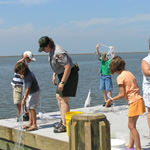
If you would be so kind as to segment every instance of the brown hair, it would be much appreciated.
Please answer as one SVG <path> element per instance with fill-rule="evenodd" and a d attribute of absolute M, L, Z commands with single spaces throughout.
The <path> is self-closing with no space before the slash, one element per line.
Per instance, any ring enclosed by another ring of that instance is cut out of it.
<path fill-rule="evenodd" d="M 110 73 L 113 74 L 117 71 L 120 71 L 125 69 L 125 65 L 126 65 L 125 61 L 119 56 L 116 56 L 111 60 L 110 65 Z"/>
<path fill-rule="evenodd" d="M 49 38 L 50 42 L 49 40 L 49 45 L 52 50 L 55 46 L 55 44 L 53 40 L 51 39 L 53 38 Z"/>
<path fill-rule="evenodd" d="M 16 63 L 16 64 L 14 68 L 14 72 L 19 74 L 20 73 L 24 73 L 28 70 L 28 66 L 23 62 L 20 62 Z"/>

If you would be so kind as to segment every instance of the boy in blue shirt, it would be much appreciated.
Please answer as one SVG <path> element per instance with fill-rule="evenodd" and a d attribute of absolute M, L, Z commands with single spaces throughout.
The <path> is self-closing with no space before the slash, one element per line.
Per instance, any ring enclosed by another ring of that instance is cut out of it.
<path fill-rule="evenodd" d="M 36 113 L 35 109 L 37 108 L 40 96 L 40 89 L 37 81 L 33 73 L 34 72 L 31 72 L 27 65 L 23 62 L 19 62 L 15 65 L 14 70 L 15 74 L 16 73 L 24 76 L 24 82 L 26 90 L 25 93 L 24 97 L 22 101 L 22 105 L 24 105 L 26 102 L 26 105 L 29 110 L 29 120 L 28 125 L 27 123 L 24 127 L 23 125 L 23 129 L 27 129 L 27 131 L 31 131 L 39 129 L 37 128 L 36 117 Z"/>

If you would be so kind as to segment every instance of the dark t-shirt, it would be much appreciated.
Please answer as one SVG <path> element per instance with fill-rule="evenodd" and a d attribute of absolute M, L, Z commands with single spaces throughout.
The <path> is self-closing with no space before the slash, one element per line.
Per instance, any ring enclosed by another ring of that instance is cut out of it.
<path fill-rule="evenodd" d="M 30 90 L 29 94 L 32 94 L 40 90 L 38 83 L 33 73 L 33 72 L 28 69 L 26 73 L 24 74 L 24 78 L 25 88 L 30 88 Z"/>

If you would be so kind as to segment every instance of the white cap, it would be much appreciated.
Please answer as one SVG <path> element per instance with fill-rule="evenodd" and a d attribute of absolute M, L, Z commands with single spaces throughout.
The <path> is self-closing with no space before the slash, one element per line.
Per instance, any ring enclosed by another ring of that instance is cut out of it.
<path fill-rule="evenodd" d="M 36 60 L 33 55 L 30 51 L 25 51 L 23 54 L 23 55 L 27 55 L 28 58 L 33 61 L 37 61 Z"/>

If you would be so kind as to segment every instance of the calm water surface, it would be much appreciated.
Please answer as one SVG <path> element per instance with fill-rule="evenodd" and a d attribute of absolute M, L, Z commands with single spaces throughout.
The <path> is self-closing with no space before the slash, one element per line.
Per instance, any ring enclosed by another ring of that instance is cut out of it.
<path fill-rule="evenodd" d="M 91 89 L 91 106 L 94 106 L 103 104 L 104 102 L 103 96 L 101 91 L 99 91 L 99 82 L 100 78 L 99 69 L 100 63 L 97 58 L 98 57 L 94 54 L 91 54 L 87 55 L 71 55 L 73 62 L 77 62 L 80 68 L 79 75 L 79 82 L 76 97 L 72 98 L 70 98 L 70 107 L 71 109 L 78 108 L 82 108 L 86 99 L 89 89 Z M 37 113 L 40 111 L 44 112 L 48 112 L 59 111 L 57 102 L 55 96 L 56 87 L 53 85 L 51 81 L 52 77 L 52 71 L 49 64 L 47 56 L 35 56 L 36 58 L 36 62 L 31 62 L 29 65 L 30 68 L 34 73 L 38 81 L 41 90 L 41 94 L 40 103 L 41 103 L 38 108 Z M 16 107 L 13 103 L 12 90 L 11 84 L 10 83 L 13 77 L 13 70 L 15 63 L 21 58 L 19 57 L 0 57 L 0 78 L 1 82 L 0 87 L 0 119 L 5 118 L 17 117 L 16 116 Z M 137 79 L 137 81 L 142 93 L 142 74 L 140 66 L 141 65 L 141 61 L 146 55 L 147 57 L 147 53 L 129 53 L 125 54 L 115 54 L 121 56 L 126 62 L 126 69 L 130 71 L 134 74 Z M 117 75 L 116 74 L 112 76 L 113 84 L 113 90 L 112 95 L 115 96 L 119 92 L 116 80 Z M 123 100 L 117 101 L 116 104 L 127 104 L 127 103 L 124 98 Z"/>

